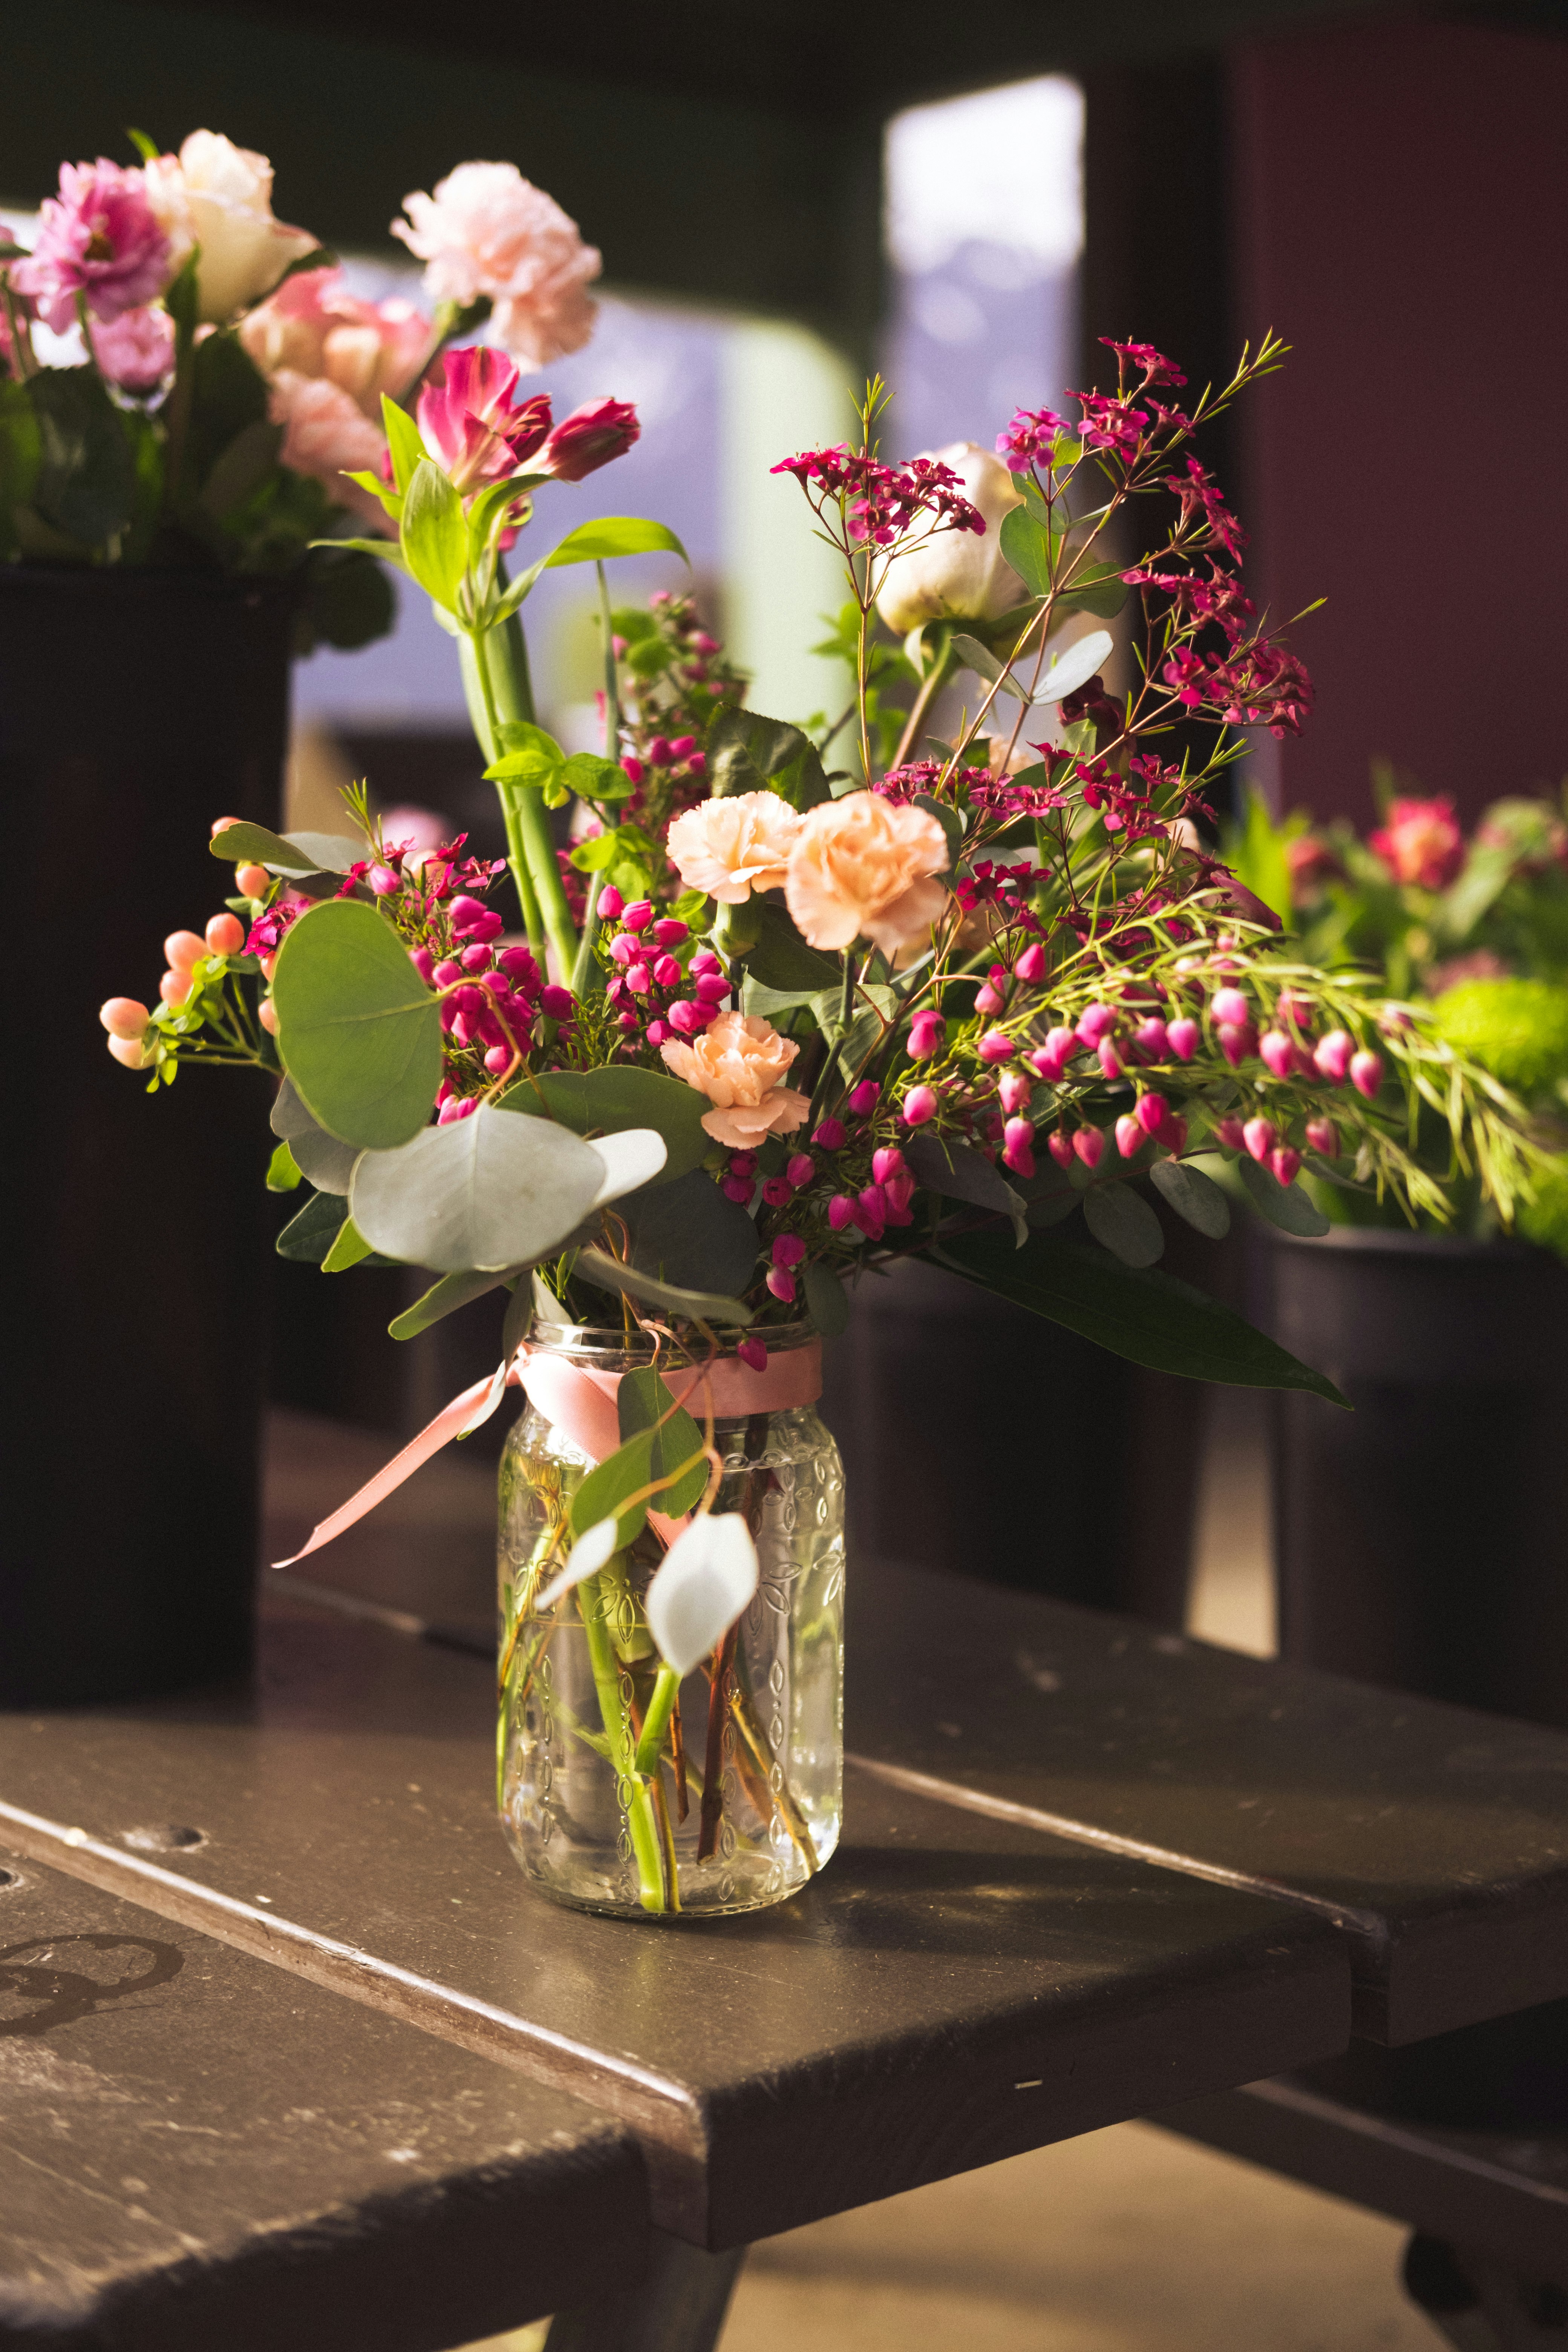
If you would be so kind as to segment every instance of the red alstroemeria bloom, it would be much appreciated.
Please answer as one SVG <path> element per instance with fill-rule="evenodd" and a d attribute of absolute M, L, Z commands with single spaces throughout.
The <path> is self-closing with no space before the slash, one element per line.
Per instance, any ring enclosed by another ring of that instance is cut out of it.
<path fill-rule="evenodd" d="M 510 397 L 518 381 L 518 367 L 502 352 L 485 345 L 449 351 L 444 359 L 442 381 L 428 384 L 420 394 L 416 415 L 425 447 L 462 495 L 481 488 L 518 472 L 543 444 L 552 425 L 549 395 L 538 394 L 519 404 Z"/>
<path fill-rule="evenodd" d="M 633 405 L 609 397 L 584 404 L 562 421 L 550 434 L 538 458 L 538 469 L 563 481 L 575 482 L 628 451 L 640 436 L 640 425 Z"/>

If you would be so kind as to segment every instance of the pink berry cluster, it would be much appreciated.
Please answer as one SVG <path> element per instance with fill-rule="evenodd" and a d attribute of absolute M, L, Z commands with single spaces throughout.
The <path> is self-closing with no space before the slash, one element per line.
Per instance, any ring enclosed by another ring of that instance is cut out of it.
<path fill-rule="evenodd" d="M 602 921 L 619 928 L 600 939 L 610 970 L 605 994 L 626 1042 L 640 1041 L 656 1049 L 672 1035 L 689 1039 L 705 1031 L 731 997 L 731 988 L 718 955 L 710 949 L 691 950 L 689 926 L 673 916 L 661 916 L 652 899 L 626 902 L 613 885 L 600 891 L 596 908 Z"/>

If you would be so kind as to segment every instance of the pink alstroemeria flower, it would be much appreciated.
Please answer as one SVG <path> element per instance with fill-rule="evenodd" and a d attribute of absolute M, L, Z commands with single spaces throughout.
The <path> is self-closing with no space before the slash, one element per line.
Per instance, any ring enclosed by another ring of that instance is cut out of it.
<path fill-rule="evenodd" d="M 61 164 L 58 196 L 44 200 L 35 250 L 11 270 L 16 290 L 35 299 L 39 317 L 56 332 L 64 332 L 76 322 L 76 296 L 82 295 L 92 317 L 106 322 L 162 295 L 170 274 L 171 245 L 149 199 L 143 173 L 100 157 L 95 163 Z"/>
<path fill-rule="evenodd" d="M 474 491 L 513 475 L 539 450 L 551 428 L 550 397 L 542 393 L 514 405 L 511 396 L 520 371 L 500 350 L 477 345 L 447 352 L 443 363 L 443 381 L 426 385 L 419 398 L 416 415 L 425 446 L 461 495 Z"/>
<path fill-rule="evenodd" d="M 575 482 L 626 452 L 640 437 L 640 425 L 633 405 L 609 397 L 584 404 L 552 429 L 538 458 L 538 470 L 550 472 L 558 480 Z"/>

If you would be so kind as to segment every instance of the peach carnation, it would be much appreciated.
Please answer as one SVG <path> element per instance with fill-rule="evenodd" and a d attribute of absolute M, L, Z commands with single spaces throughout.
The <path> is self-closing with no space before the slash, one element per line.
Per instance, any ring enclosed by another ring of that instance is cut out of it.
<path fill-rule="evenodd" d="M 754 891 L 783 887 L 788 857 L 801 829 L 802 818 L 779 794 L 765 790 L 710 800 L 685 811 L 669 825 L 667 851 L 687 888 L 700 888 L 721 904 L 740 904 Z"/>
<path fill-rule="evenodd" d="M 785 891 L 788 910 L 807 943 L 821 950 L 843 950 L 862 934 L 889 955 L 925 931 L 939 919 L 948 900 L 945 887 L 932 877 L 950 863 L 946 837 L 935 817 L 913 805 L 898 805 L 867 790 L 815 807 L 804 819 L 786 866 Z"/>
<path fill-rule="evenodd" d="M 779 1084 L 799 1052 L 797 1044 L 780 1035 L 765 1019 L 726 1011 L 692 1042 L 670 1038 L 660 1047 L 662 1056 L 674 1074 L 708 1097 L 715 1108 L 701 1118 L 702 1128 L 719 1142 L 733 1150 L 753 1149 L 773 1132 L 790 1132 L 802 1126 L 810 1109 L 809 1098 Z"/>

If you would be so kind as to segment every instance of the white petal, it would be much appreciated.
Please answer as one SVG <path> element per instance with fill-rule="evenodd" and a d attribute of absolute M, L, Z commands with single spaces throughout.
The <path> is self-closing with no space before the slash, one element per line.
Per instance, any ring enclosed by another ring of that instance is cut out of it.
<path fill-rule="evenodd" d="M 613 1517 L 594 1524 L 578 1540 L 561 1572 L 533 1603 L 535 1613 L 542 1613 L 568 1591 L 605 1566 L 617 1549 L 618 1521 Z"/>
<path fill-rule="evenodd" d="M 595 1138 L 589 1148 L 598 1154 L 605 1169 L 605 1180 L 591 1206 L 597 1207 L 648 1182 L 665 1165 L 668 1151 L 664 1138 L 656 1130 L 634 1129 Z"/>
<path fill-rule="evenodd" d="M 1097 629 L 1077 641 L 1050 661 L 1035 696 L 1036 702 L 1057 701 L 1075 692 L 1102 667 L 1113 650 L 1113 639 L 1109 632 Z"/>
<path fill-rule="evenodd" d="M 760 1566 L 754 1543 L 742 1514 L 699 1517 L 677 1538 L 648 1587 L 645 1602 L 648 1624 L 663 1657 L 683 1676 L 700 1662 L 745 1609 L 756 1592 Z"/>

